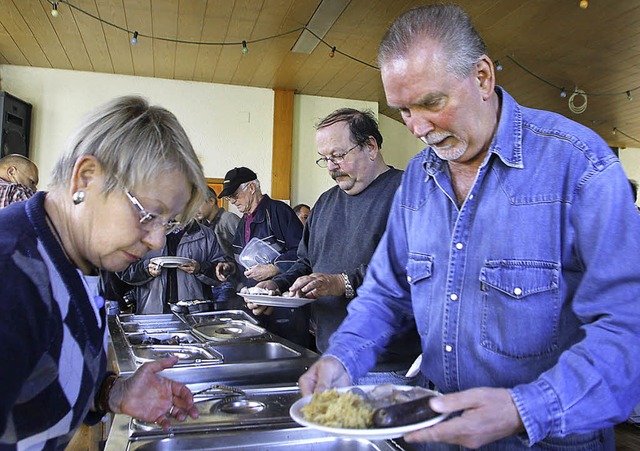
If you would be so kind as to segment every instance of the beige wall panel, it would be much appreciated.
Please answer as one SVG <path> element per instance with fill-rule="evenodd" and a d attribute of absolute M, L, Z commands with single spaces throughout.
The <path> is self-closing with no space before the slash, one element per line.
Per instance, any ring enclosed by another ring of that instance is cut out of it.
<path fill-rule="evenodd" d="M 182 40 L 198 42 L 202 41 L 202 36 L 203 26 L 207 3 L 200 0 L 180 0 L 179 4 L 178 27 L 178 39 Z M 175 78 L 179 79 L 188 80 L 193 79 L 199 46 L 194 44 L 177 44 L 175 71 Z"/>
<path fill-rule="evenodd" d="M 156 0 L 153 2 L 152 15 L 152 19 L 154 36 L 170 38 L 177 36 L 177 21 L 178 3 L 172 0 Z M 173 78 L 175 71 L 176 43 L 154 40 L 153 44 L 154 64 L 154 72 L 156 77 L 165 78 Z"/>
<path fill-rule="evenodd" d="M 104 26 L 105 38 L 110 52 L 111 58 L 115 72 L 122 74 L 133 75 L 134 71 L 131 50 L 130 35 L 124 31 L 108 26 Z M 96 0 L 97 7 L 101 18 L 112 23 L 122 26 L 126 23 L 125 13 L 122 2 L 116 2 L 109 0 Z"/>
<path fill-rule="evenodd" d="M 23 55 L 25 55 L 29 65 L 40 67 L 51 67 L 50 61 L 47 58 L 41 47 L 31 32 L 19 11 L 11 0 L 0 0 L 0 11 L 3 11 L 0 15 L 0 23 L 11 36 L 15 44 Z"/>
<path fill-rule="evenodd" d="M 70 9 L 68 13 L 72 14 L 81 35 L 83 44 L 86 49 L 94 71 L 106 73 L 114 73 L 113 65 L 101 23 L 83 13 Z M 74 0 L 74 4 L 86 12 L 94 15 L 98 15 L 98 10 L 93 0 Z M 60 4 L 59 9 L 64 7 L 65 11 L 69 8 Z M 67 14 L 64 10 L 61 14 Z"/>

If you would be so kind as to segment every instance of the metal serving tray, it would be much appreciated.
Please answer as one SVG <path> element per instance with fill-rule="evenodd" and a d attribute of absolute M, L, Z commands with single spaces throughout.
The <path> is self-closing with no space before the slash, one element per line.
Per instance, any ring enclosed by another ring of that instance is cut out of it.
<path fill-rule="evenodd" d="M 242 339 L 249 339 L 265 335 L 267 331 L 263 328 L 253 324 L 245 320 L 231 320 L 211 323 L 202 323 L 194 325 L 192 330 L 194 335 L 198 336 L 207 341 L 221 342 L 232 341 L 236 341 Z"/>
<path fill-rule="evenodd" d="M 147 346 L 132 346 L 131 351 L 135 360 L 141 363 L 158 360 L 166 357 L 177 356 L 180 360 L 173 366 L 196 365 L 194 366 L 205 365 L 219 364 L 223 362 L 223 356 L 215 350 L 209 347 L 201 345 L 178 345 L 174 346 L 164 345 L 151 345 Z"/>
<path fill-rule="evenodd" d="M 187 331 L 164 331 L 162 332 L 145 332 L 126 334 L 126 339 L 131 346 L 160 345 L 174 345 L 187 344 L 202 343 L 199 339 Z"/>

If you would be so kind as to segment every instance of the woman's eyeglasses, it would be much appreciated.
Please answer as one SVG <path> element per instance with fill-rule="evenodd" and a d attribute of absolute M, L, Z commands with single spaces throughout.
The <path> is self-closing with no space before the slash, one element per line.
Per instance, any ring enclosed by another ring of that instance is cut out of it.
<path fill-rule="evenodd" d="M 166 235 L 172 232 L 180 226 L 180 221 L 170 219 L 165 221 L 158 215 L 147 211 L 138 200 L 131 192 L 125 190 L 126 195 L 139 214 L 139 223 L 142 225 L 149 226 L 153 231 L 164 227 Z"/>

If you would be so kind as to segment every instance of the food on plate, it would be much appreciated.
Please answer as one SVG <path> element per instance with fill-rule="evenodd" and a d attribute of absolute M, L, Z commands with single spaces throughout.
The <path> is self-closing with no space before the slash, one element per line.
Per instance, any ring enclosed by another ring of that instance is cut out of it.
<path fill-rule="evenodd" d="M 354 387 L 345 392 L 340 392 L 334 389 L 314 394 L 309 403 L 301 407 L 301 413 L 306 420 L 320 425 L 337 428 L 356 429 L 381 428 L 400 426 L 422 422 L 441 415 L 430 409 L 428 400 L 434 393 L 421 387 L 413 387 L 409 389 L 401 389 L 391 384 L 382 384 L 367 392 L 358 387 Z"/>
<path fill-rule="evenodd" d="M 439 416 L 441 414 L 430 409 L 429 399 L 436 395 L 428 394 L 430 395 L 399 404 L 391 405 L 377 409 L 374 413 L 373 418 L 373 423 L 376 428 L 393 427 L 402 426 L 422 422 Z"/>
<path fill-rule="evenodd" d="M 349 392 L 341 393 L 334 389 L 330 389 L 323 392 L 313 394 L 310 403 L 302 407 L 301 411 L 305 419 L 311 422 L 326 426 L 338 428 L 359 429 L 365 429 L 373 426 L 373 415 L 374 411 L 370 404 L 361 396 L 357 394 Z"/>
<path fill-rule="evenodd" d="M 259 287 L 244 287 L 240 290 L 240 294 L 264 295 L 266 295 L 275 296 L 281 294 L 276 290 L 271 290 Z"/>

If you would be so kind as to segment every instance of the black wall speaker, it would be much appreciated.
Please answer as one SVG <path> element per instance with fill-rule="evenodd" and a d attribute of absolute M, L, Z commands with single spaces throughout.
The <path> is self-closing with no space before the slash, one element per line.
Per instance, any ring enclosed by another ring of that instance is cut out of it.
<path fill-rule="evenodd" d="M 29 150 L 31 119 L 32 105 L 15 97 L 5 91 L 0 91 L 0 116 L 1 124 L 0 149 L 0 158 L 10 154 L 19 154 L 29 158 Z"/>

